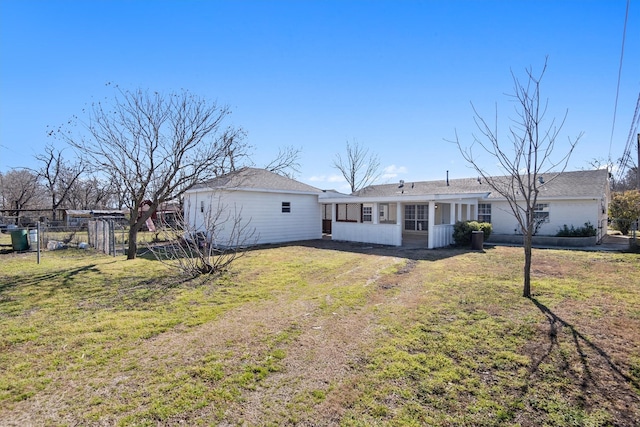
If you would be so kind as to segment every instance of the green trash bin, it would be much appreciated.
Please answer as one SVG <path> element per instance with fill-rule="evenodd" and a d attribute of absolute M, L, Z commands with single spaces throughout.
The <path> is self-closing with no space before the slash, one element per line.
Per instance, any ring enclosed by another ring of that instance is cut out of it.
<path fill-rule="evenodd" d="M 25 229 L 19 229 L 11 231 L 12 247 L 14 251 L 25 251 L 29 249 L 28 235 L 28 231 Z"/>

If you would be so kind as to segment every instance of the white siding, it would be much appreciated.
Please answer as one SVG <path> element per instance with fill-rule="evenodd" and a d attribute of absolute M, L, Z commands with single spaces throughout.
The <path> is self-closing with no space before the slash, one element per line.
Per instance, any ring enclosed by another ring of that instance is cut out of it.
<path fill-rule="evenodd" d="M 442 225 L 436 225 L 432 228 L 433 232 L 433 247 L 435 248 L 446 247 L 454 243 L 453 234 L 454 230 L 454 226 L 449 224 Z"/>
<path fill-rule="evenodd" d="M 401 224 L 374 224 L 366 223 L 336 222 L 334 221 L 332 225 L 332 239 L 340 241 L 347 241 L 367 243 L 387 245 L 398 246 L 402 245 L 402 235 Z"/>
<path fill-rule="evenodd" d="M 599 223 L 601 206 L 600 200 L 581 200 L 577 201 L 565 200 L 539 200 L 538 203 L 545 203 L 549 205 L 549 222 L 542 224 L 538 231 L 537 235 L 544 236 L 554 236 L 565 224 L 569 227 L 573 226 L 576 228 L 583 227 L 586 222 L 590 222 L 593 227 L 597 228 Z M 498 234 L 520 234 L 520 229 L 507 202 L 501 202 L 491 201 L 491 221 L 493 233 Z"/>
<path fill-rule="evenodd" d="M 206 230 L 205 221 L 207 217 L 207 208 L 214 212 L 220 209 L 224 210 L 221 218 L 240 215 L 243 225 L 248 225 L 248 229 L 255 229 L 256 244 L 286 242 L 313 239 L 318 239 L 322 238 L 321 206 L 316 195 L 274 193 L 268 192 L 236 191 L 208 191 L 204 192 L 189 192 L 185 198 L 185 211 L 186 221 L 195 226 L 197 230 Z M 227 223 L 216 227 L 216 238 L 222 243 L 228 240 L 228 236 L 231 230 L 231 223 Z M 282 213 L 282 202 L 290 202 L 290 213 Z M 199 210 L 204 200 L 206 208 L 204 213 Z"/>

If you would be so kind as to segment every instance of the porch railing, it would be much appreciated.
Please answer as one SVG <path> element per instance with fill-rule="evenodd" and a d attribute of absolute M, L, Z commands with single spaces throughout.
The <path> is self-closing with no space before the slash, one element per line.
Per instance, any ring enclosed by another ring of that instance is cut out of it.
<path fill-rule="evenodd" d="M 441 225 L 433 225 L 433 247 L 436 248 L 445 247 L 450 245 L 454 243 L 453 236 L 454 228 L 453 224 L 445 224 Z"/>

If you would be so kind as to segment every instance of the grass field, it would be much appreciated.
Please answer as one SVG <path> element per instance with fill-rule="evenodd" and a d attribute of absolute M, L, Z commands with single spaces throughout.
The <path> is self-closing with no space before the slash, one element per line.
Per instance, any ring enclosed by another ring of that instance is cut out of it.
<path fill-rule="evenodd" d="M 533 250 L 533 300 L 521 298 L 522 249 L 504 247 L 487 248 L 483 253 L 458 250 L 396 250 L 323 242 L 251 250 L 222 277 L 186 281 L 149 258 L 130 261 L 72 249 L 44 253 L 41 264 L 36 266 L 34 254 L 0 256 L 0 426 L 116 425 L 129 426 L 186 425 L 509 426 L 635 426 L 640 418 L 640 256 L 633 254 L 548 250 Z"/>

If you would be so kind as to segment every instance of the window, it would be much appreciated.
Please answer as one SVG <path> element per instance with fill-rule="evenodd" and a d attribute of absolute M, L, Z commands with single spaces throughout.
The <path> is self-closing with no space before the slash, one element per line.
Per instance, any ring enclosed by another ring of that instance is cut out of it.
<path fill-rule="evenodd" d="M 282 202 L 282 213 L 290 213 L 291 211 L 291 206 L 290 202 Z"/>
<path fill-rule="evenodd" d="M 406 205 L 404 209 L 405 209 L 404 218 L 404 229 L 410 231 L 427 231 L 428 227 L 428 205 Z"/>
<path fill-rule="evenodd" d="M 363 214 L 362 221 L 365 222 L 372 222 L 372 206 L 364 206 L 364 204 L 362 210 Z"/>
<path fill-rule="evenodd" d="M 481 222 L 485 222 L 490 223 L 491 221 L 491 204 L 487 203 L 479 203 L 478 206 L 478 221 Z"/>
<path fill-rule="evenodd" d="M 549 221 L 549 204 L 536 204 L 534 207 L 534 219 L 539 223 L 548 223 Z"/>

